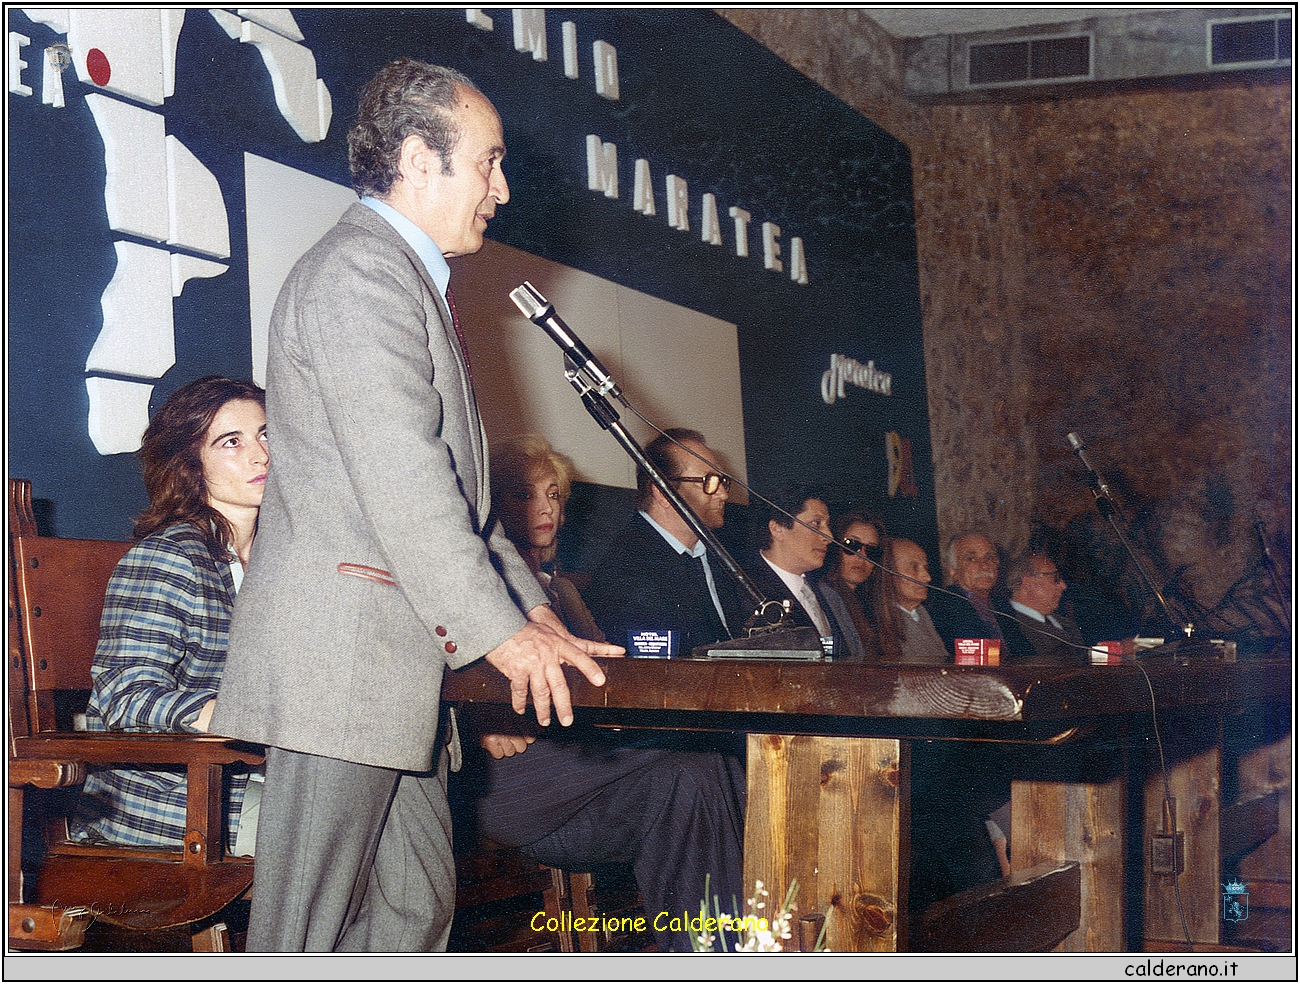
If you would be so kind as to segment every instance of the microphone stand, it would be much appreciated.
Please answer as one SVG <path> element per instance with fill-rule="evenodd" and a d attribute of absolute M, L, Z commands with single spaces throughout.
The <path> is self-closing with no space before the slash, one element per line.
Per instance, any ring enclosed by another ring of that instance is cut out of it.
<path fill-rule="evenodd" d="M 1264 559 L 1272 580 L 1273 587 L 1280 606 L 1285 628 L 1289 636 L 1291 632 L 1291 621 L 1286 596 L 1282 590 L 1278 570 L 1269 543 L 1263 520 L 1257 517 L 1254 523 L 1254 528 L 1259 540 Z"/>
<path fill-rule="evenodd" d="M 1090 474 L 1090 485 L 1100 514 L 1108 520 L 1146 585 L 1153 594 L 1164 611 L 1170 627 L 1182 632 L 1189 640 L 1194 632 L 1194 625 L 1191 621 L 1181 622 L 1147 570 L 1117 517 L 1123 518 L 1123 514 L 1114 500 L 1108 486 L 1089 461 L 1086 452 L 1086 448 L 1076 432 L 1069 432 L 1067 436 L 1068 441 Z"/>
<path fill-rule="evenodd" d="M 816 631 L 792 627 L 788 615 L 788 602 L 767 599 L 711 531 L 693 512 L 667 478 L 625 428 L 609 396 L 628 406 L 617 384 L 595 357 L 559 317 L 550 303 L 526 281 L 508 295 L 524 316 L 542 328 L 559 345 L 565 356 L 565 377 L 580 395 L 584 406 L 599 425 L 610 433 L 629 455 L 646 473 L 676 511 L 751 600 L 755 611 L 744 627 L 750 635 L 729 649 L 727 643 L 696 649 L 709 651 L 703 655 L 735 656 L 761 649 L 763 655 L 774 656 L 783 651 L 793 658 L 822 658 L 824 654 Z M 759 640 L 759 632 L 768 636 Z"/>

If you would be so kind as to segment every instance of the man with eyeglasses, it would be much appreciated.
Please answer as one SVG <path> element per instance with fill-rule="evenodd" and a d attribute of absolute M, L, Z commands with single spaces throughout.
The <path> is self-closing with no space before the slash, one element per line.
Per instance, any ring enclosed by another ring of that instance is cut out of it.
<path fill-rule="evenodd" d="M 830 596 L 818 596 L 814 583 L 808 576 L 820 571 L 832 542 L 829 510 L 822 493 L 812 486 L 789 485 L 778 489 L 759 510 L 759 556 L 747 569 L 757 586 L 770 599 L 789 599 L 791 620 L 796 625 L 816 627 L 821 637 L 823 648 L 829 655 L 843 657 L 851 655 L 845 638 L 851 627 L 844 606 L 832 607 Z"/>
<path fill-rule="evenodd" d="M 705 545 L 643 470 L 638 468 L 638 510 L 597 563 L 584 598 L 596 622 L 609 640 L 628 647 L 628 655 L 688 655 L 694 648 L 737 636 L 750 614 L 741 602 L 738 589 L 723 566 L 709 557 Z M 723 526 L 730 485 L 715 451 L 709 448 L 700 432 L 677 427 L 666 432 L 645 447 L 646 457 L 668 478 L 684 502 L 707 529 L 716 530 Z"/>
<path fill-rule="evenodd" d="M 1071 616 L 1058 610 L 1066 585 L 1055 563 L 1044 554 L 1030 553 L 1015 559 L 1008 567 L 1007 581 L 1014 613 L 998 616 L 1004 631 L 1004 642 L 1009 658 L 1006 662 L 1059 665 L 1065 666 L 1088 665 L 1090 661 L 1079 627 Z"/>
<path fill-rule="evenodd" d="M 743 896 L 744 770 L 729 736 L 679 737 L 625 730 L 614 732 L 576 725 L 563 735 L 552 729 L 518 751 L 505 747 L 489 771 L 469 756 L 463 771 L 464 791 L 477 799 L 474 808 L 480 830 L 490 839 L 517 848 L 545 865 L 577 871 L 630 864 L 649 925 L 659 912 L 696 911 L 707 893 L 726 899 Z M 616 538 L 595 570 L 584 600 L 608 641 L 676 630 L 681 651 L 729 637 L 722 618 L 738 627 L 744 620 L 724 571 L 714 580 L 694 535 L 646 476 L 642 480 L 642 510 Z M 645 449 L 648 456 L 672 478 L 681 495 L 709 529 L 721 526 L 730 481 L 697 431 L 671 431 L 681 447 L 662 437 Z M 690 951 L 690 932 L 651 928 L 659 950 Z"/>

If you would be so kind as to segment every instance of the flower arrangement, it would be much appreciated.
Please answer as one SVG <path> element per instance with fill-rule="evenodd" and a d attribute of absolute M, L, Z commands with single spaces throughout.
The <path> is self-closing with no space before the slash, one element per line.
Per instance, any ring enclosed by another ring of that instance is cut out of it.
<path fill-rule="evenodd" d="M 740 914 L 723 913 L 718 896 L 712 896 L 712 914 L 709 905 L 709 879 L 706 874 L 706 898 L 701 901 L 699 931 L 692 939 L 692 948 L 698 952 L 780 952 L 785 950 L 793 936 L 792 925 L 798 891 L 798 880 L 792 880 L 780 908 L 769 918 L 765 911 L 770 895 L 761 880 L 756 882 L 755 895 L 747 899 L 745 911 Z M 824 924 L 815 947 L 816 951 L 824 951 Z M 740 908 L 733 899 L 733 910 Z M 798 951 L 797 941 L 791 949 Z"/>

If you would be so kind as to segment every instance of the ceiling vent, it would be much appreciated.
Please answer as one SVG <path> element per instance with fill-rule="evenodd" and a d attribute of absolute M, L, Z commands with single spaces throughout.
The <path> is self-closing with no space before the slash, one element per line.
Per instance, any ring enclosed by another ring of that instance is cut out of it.
<path fill-rule="evenodd" d="M 1264 19 L 1238 19 L 1226 21 L 1210 21 L 1207 25 L 1207 56 L 1209 67 L 1217 69 L 1234 69 L 1248 67 L 1263 67 L 1287 64 L 1291 58 L 1292 20 L 1289 16 Z"/>
<path fill-rule="evenodd" d="M 1088 34 L 1070 36 L 1041 38 L 1016 41 L 970 44 L 968 51 L 968 84 L 973 87 L 1066 80 L 1084 80 L 1092 76 L 1092 37 Z"/>

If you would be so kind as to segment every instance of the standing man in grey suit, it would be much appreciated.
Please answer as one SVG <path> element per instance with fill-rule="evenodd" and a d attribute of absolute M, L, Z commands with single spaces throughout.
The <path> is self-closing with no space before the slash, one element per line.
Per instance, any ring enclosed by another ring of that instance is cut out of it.
<path fill-rule="evenodd" d="M 257 542 L 236 610 L 212 730 L 269 746 L 248 948 L 261 951 L 444 950 L 454 910 L 454 872 L 446 781 L 449 756 L 460 752 L 455 736 L 438 727 L 443 672 L 484 657 L 509 678 L 516 711 L 523 714 L 531 690 L 539 724 L 573 721 L 562 664 L 573 664 L 596 686 L 605 678 L 589 655 L 617 655 L 619 648 L 575 640 L 551 611 L 538 583 L 499 528 L 490 528 L 485 439 L 449 294 L 447 257 L 476 252 L 497 207 L 508 200 L 501 121 L 492 105 L 463 74 L 404 58 L 384 67 L 363 91 L 348 150 L 353 184 L 362 199 L 295 265 L 273 312 L 268 355 L 268 427 L 278 458 L 267 484 Z"/>

